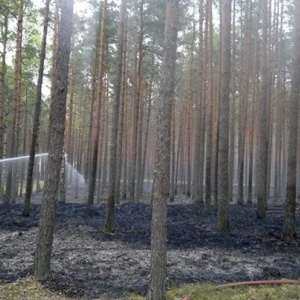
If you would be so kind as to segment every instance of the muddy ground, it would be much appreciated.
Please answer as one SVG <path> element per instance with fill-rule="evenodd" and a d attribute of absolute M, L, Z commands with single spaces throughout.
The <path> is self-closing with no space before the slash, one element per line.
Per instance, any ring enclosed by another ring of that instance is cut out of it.
<path fill-rule="evenodd" d="M 270 207 L 265 221 L 256 220 L 256 210 L 254 205 L 230 206 L 230 225 L 231 233 L 227 235 L 218 234 L 215 230 L 217 213 L 208 216 L 203 213 L 203 206 L 194 204 L 190 201 L 181 202 L 178 198 L 168 209 L 168 274 L 167 282 L 169 287 L 185 283 L 206 282 L 224 283 L 228 282 L 277 278 L 300 279 L 300 239 L 288 242 L 281 239 L 281 234 L 283 219 L 283 206 L 279 204 Z M 75 298 L 93 299 L 107 294 L 116 299 L 129 292 L 145 294 L 149 275 L 151 215 L 149 203 L 122 204 L 116 205 L 115 222 L 117 231 L 115 235 L 106 235 L 100 230 L 105 214 L 105 204 L 91 206 L 78 203 L 58 204 L 51 277 L 44 284 Z M 10 282 L 28 275 L 32 270 L 40 204 L 34 204 L 30 218 L 21 217 L 21 204 L 14 204 L 9 211 L 5 206 L 0 206 L 0 282 Z M 297 213 L 297 226 L 300 227 L 300 217 Z"/>

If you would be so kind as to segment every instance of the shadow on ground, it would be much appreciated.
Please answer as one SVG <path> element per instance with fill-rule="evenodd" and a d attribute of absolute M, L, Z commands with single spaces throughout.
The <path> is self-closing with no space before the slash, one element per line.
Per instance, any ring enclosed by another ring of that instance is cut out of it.
<path fill-rule="evenodd" d="M 300 277 L 300 258 L 299 253 L 300 239 L 288 242 L 281 239 L 281 234 L 283 219 L 283 205 L 275 205 L 270 208 L 266 220 L 256 220 L 256 208 L 251 205 L 240 206 L 236 205 L 230 206 L 230 218 L 231 234 L 223 235 L 216 232 L 215 227 L 217 215 L 213 213 L 209 216 L 204 213 L 203 206 L 176 202 L 168 206 L 168 286 L 206 281 L 218 283 L 275 278 L 283 278 L 296 279 Z M 58 204 L 51 277 L 44 284 L 71 297 L 80 299 L 84 297 L 91 299 L 105 295 L 117 297 L 129 292 L 145 294 L 149 275 L 151 223 L 151 211 L 149 203 L 124 203 L 116 206 L 115 219 L 116 235 L 105 235 L 101 229 L 105 213 L 105 205 L 91 206 L 84 204 Z M 25 276 L 31 272 L 35 248 L 35 238 L 37 230 L 40 205 L 33 205 L 30 218 L 24 218 L 21 214 L 22 208 L 20 203 L 9 207 L 0 206 L 0 279 L 9 282 Z M 297 213 L 297 225 L 300 225 L 299 215 Z"/>

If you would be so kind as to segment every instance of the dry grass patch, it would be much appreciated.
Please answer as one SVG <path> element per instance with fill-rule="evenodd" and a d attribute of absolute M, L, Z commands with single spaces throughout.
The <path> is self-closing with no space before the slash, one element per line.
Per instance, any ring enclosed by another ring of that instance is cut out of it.
<path fill-rule="evenodd" d="M 18 280 L 12 283 L 5 284 L 0 282 L 0 300 L 38 300 L 36 299 L 45 300 L 64 300 L 68 299 L 64 295 L 50 291 L 49 289 L 43 287 L 39 282 L 35 280 L 31 277 L 26 278 L 21 280 Z"/>
<path fill-rule="evenodd" d="M 49 289 L 44 287 L 41 283 L 35 280 L 34 278 L 29 276 L 23 279 L 18 280 L 12 283 L 4 283 L 0 281 L 0 300 L 69 300 L 74 299 L 68 297 L 63 294 L 58 292 L 54 292 Z M 96 300 L 143 300 L 144 298 L 140 296 L 136 295 L 130 295 L 121 298 L 111 297 L 101 297 Z M 87 300 L 89 298 L 80 298 L 83 300 Z"/>
<path fill-rule="evenodd" d="M 247 287 L 225 288 L 217 288 L 216 286 L 208 284 L 200 284 L 196 285 L 189 285 L 181 286 L 180 288 L 172 289 L 168 292 L 167 300 L 181 300 L 185 298 L 189 300 L 283 300 L 300 299 L 300 285 L 271 285 L 255 286 Z"/>
<path fill-rule="evenodd" d="M 239 300 L 285 300 L 300 299 L 300 285 L 253 286 L 249 287 L 223 288 L 218 288 L 217 286 L 209 284 L 198 284 L 194 285 L 185 285 L 178 288 L 170 289 L 167 294 L 167 300 Z M 31 277 L 28 277 L 12 283 L 6 283 L 0 282 L 0 300 L 70 300 L 72 299 L 58 292 L 53 292 Z M 123 297 L 101 297 L 96 300 L 142 300 L 146 298 L 138 295 L 128 295 Z M 87 300 L 89 298 L 79 298 L 83 300 Z"/>

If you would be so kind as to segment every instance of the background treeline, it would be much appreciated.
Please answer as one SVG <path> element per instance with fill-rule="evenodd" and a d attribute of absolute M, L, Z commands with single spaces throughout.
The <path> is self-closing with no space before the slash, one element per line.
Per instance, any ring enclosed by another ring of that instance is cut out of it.
<path fill-rule="evenodd" d="M 229 177 L 230 197 L 239 203 L 252 202 L 263 177 L 266 168 L 267 197 L 282 198 L 286 193 L 288 118 L 288 106 L 291 87 L 294 1 L 274 0 L 233 0 L 232 4 L 230 116 L 229 133 Z M 216 204 L 218 192 L 218 152 L 221 79 L 222 26 L 221 1 L 206 0 L 180 1 L 180 25 L 178 39 L 175 96 L 172 114 L 171 147 L 171 179 L 170 198 L 181 192 L 199 202 L 205 201 L 207 212 Z M 69 73 L 69 81 L 65 148 L 69 162 L 83 174 L 90 185 L 94 182 L 87 195 L 89 203 L 97 201 L 107 192 L 109 171 L 110 137 L 113 118 L 113 103 L 120 3 L 116 1 L 101 1 L 76 1 Z M 122 76 L 118 123 L 117 152 L 116 195 L 131 201 L 140 200 L 143 190 L 143 183 L 148 182 L 150 192 L 153 177 L 158 93 L 162 58 L 165 0 L 128 0 L 124 39 Z M 30 152 L 34 114 L 44 11 L 43 4 L 28 0 L 0 0 L 0 50 L 1 54 L 0 79 L 0 158 L 26 155 Z M 48 152 L 48 116 L 51 103 L 51 85 L 55 72 L 59 13 L 58 0 L 50 2 L 50 10 L 40 129 L 38 143 L 38 152 Z M 264 141 L 265 152 L 265 165 L 258 157 L 259 145 Z"/>

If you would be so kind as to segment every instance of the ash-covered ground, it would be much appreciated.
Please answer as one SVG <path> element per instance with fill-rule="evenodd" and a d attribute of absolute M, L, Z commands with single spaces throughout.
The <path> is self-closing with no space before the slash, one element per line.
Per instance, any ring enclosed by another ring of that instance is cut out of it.
<path fill-rule="evenodd" d="M 230 205 L 230 234 L 224 235 L 217 233 L 215 229 L 217 217 L 215 212 L 209 216 L 204 213 L 203 206 L 176 199 L 176 201 L 168 206 L 168 277 L 167 282 L 169 287 L 186 283 L 207 282 L 222 283 L 238 281 L 278 278 L 300 279 L 300 239 L 289 241 L 282 240 L 283 205 L 270 205 L 266 220 L 262 221 L 256 219 L 256 209 L 254 205 Z M 58 204 L 53 252 L 51 277 L 44 284 L 69 296 L 79 299 L 92 299 L 105 295 L 109 295 L 116 299 L 122 298 L 123 294 L 130 292 L 145 294 L 147 287 L 149 272 L 151 224 L 151 208 L 149 203 L 124 203 L 116 206 L 115 215 L 116 235 L 105 235 L 101 229 L 105 214 L 105 204 L 92 206 L 76 203 Z M 33 204 L 30 218 L 21 217 L 22 204 L 15 204 L 8 208 L 0 206 L 0 280 L 6 283 L 31 274 L 33 262 L 40 204 Z M 300 217 L 297 213 L 297 225 L 300 229 Z"/>

